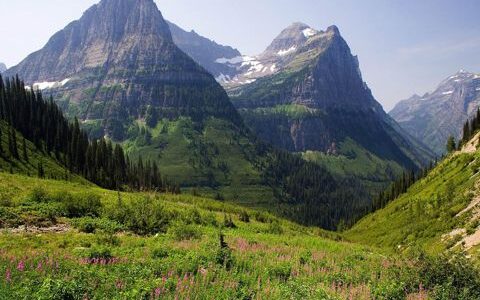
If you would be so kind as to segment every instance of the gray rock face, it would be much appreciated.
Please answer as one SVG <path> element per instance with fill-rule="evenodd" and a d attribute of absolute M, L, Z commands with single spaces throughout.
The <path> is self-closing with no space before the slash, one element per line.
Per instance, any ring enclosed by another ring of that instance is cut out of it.
<path fill-rule="evenodd" d="M 429 146 L 439 155 L 445 153 L 445 147 L 447 139 L 450 135 L 454 136 L 457 140 L 461 137 L 463 125 L 467 119 L 471 117 L 480 105 L 480 74 L 475 74 L 461 70 L 440 83 L 436 90 L 421 96 L 415 95 L 408 99 L 400 101 L 389 113 L 406 131 Z"/>
<path fill-rule="evenodd" d="M 4 63 L 0 63 L 0 73 L 4 73 L 2 72 L 6 71 L 7 68 L 5 64 Z"/>
<path fill-rule="evenodd" d="M 400 128 L 384 111 L 362 79 L 357 57 L 352 55 L 348 46 L 336 27 L 332 26 L 324 31 L 318 31 L 299 23 L 295 23 L 281 33 L 260 57 L 262 63 L 273 59 L 278 69 L 271 74 L 258 77 L 254 83 L 237 85 L 229 90 L 235 105 L 241 112 L 247 122 L 260 137 L 278 146 L 294 152 L 312 150 L 327 152 L 335 145 L 347 138 L 351 138 L 366 149 L 384 159 L 396 161 L 407 167 L 418 166 L 432 158 L 431 152 Z"/>
<path fill-rule="evenodd" d="M 191 57 L 199 64 L 212 74 L 216 78 L 221 81 L 224 78 L 233 77 L 239 73 L 236 67 L 217 62 L 217 60 L 230 59 L 241 57 L 241 53 L 236 49 L 229 46 L 220 45 L 213 41 L 200 35 L 193 31 L 189 32 L 172 23 L 167 21 L 171 31 L 174 43 L 183 51 Z"/>
<path fill-rule="evenodd" d="M 142 118 L 147 106 L 157 107 L 160 117 L 168 117 L 184 115 L 200 120 L 213 116 L 228 119 L 240 125 L 241 120 L 221 86 L 216 83 L 213 77 L 174 44 L 169 28 L 153 0 L 103 0 L 86 11 L 80 19 L 71 23 L 52 37 L 44 48 L 30 55 L 18 65 L 6 71 L 7 76 L 18 74 L 28 83 L 37 88 L 45 89 L 45 93 L 52 95 L 64 109 L 72 115 L 76 115 L 82 120 L 101 120 L 105 133 L 117 139 L 122 139 L 132 118 Z"/>

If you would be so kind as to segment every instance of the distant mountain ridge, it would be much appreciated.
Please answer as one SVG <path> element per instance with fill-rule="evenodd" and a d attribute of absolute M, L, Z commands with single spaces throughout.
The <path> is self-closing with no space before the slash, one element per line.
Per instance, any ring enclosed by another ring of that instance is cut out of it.
<path fill-rule="evenodd" d="M 294 23 L 280 33 L 263 53 L 256 57 L 255 70 L 248 70 L 225 84 L 234 104 L 240 111 L 246 122 L 260 137 L 279 147 L 296 152 L 311 150 L 325 152 L 337 152 L 336 147 L 348 137 L 372 153 L 384 159 L 396 162 L 408 168 L 422 165 L 434 157 L 427 148 L 404 131 L 384 112 L 382 107 L 375 99 L 362 78 L 357 57 L 352 55 L 349 47 L 336 26 L 330 26 L 324 31 L 314 29 L 302 23 Z"/>
<path fill-rule="evenodd" d="M 461 136 L 464 122 L 475 113 L 480 104 L 480 74 L 471 73 L 461 69 L 460 71 L 450 76 L 441 82 L 435 90 L 422 96 L 415 95 L 408 99 L 400 101 L 389 113 L 405 130 L 429 146 L 439 155 L 443 154 L 446 150 L 445 146 L 448 137 L 452 135 L 458 140 Z"/>
<path fill-rule="evenodd" d="M 218 81 L 222 81 L 226 77 L 234 77 L 238 72 L 236 67 L 221 63 L 217 60 L 226 59 L 230 59 L 241 56 L 239 51 L 229 46 L 220 45 L 213 41 L 198 34 L 194 31 L 187 32 L 173 23 L 167 21 L 171 32 L 174 43 L 183 51 L 186 53 L 215 77 Z"/>
<path fill-rule="evenodd" d="M 7 68 L 5 64 L 0 62 L 0 73 L 2 73 L 7 70 Z"/>
<path fill-rule="evenodd" d="M 214 81 L 213 77 L 174 45 L 168 25 L 152 0 L 104 0 L 86 11 L 80 20 L 71 23 L 52 37 L 44 48 L 30 55 L 18 65 L 7 70 L 6 77 L 20 74 L 26 83 L 51 92 L 62 106 L 70 115 L 74 114 L 84 121 L 100 120 L 106 134 L 117 140 L 124 139 L 130 122 L 129 117 L 140 118 L 145 117 L 147 106 L 156 106 L 159 116 L 187 115 L 196 119 L 203 119 L 209 116 L 225 118 L 238 124 L 243 123 L 222 88 Z"/>

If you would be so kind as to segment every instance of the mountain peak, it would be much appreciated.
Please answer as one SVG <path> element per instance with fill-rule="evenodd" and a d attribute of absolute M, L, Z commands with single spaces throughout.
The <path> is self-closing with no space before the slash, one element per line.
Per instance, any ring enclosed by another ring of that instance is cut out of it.
<path fill-rule="evenodd" d="M 302 45 L 311 37 L 319 33 L 320 32 L 303 23 L 299 22 L 295 22 L 283 30 L 281 32 L 273 41 L 267 48 L 264 53 L 266 54 L 273 55 L 280 53 L 291 52 L 298 48 Z"/>
<path fill-rule="evenodd" d="M 340 35 L 340 32 L 337 26 L 336 25 L 332 25 L 328 27 L 326 31 L 326 32 L 330 32 L 335 34 Z"/>

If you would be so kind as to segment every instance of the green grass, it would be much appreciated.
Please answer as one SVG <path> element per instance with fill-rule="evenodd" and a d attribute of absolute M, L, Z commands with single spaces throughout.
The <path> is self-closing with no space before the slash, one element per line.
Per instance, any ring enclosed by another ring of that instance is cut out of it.
<path fill-rule="evenodd" d="M 1 206 L 2 211 L 18 213 L 21 222 L 33 213 L 37 214 L 50 207 L 56 208 L 53 224 L 66 224 L 71 229 L 61 233 L 48 232 L 40 233 L 17 232 L 7 229 L 0 232 L 0 298 L 69 299 L 188 299 L 348 299 L 403 299 L 409 296 L 420 296 L 435 291 L 423 276 L 422 266 L 415 261 L 395 256 L 388 257 L 373 248 L 339 240 L 339 235 L 314 228 L 307 228 L 270 215 L 242 208 L 236 205 L 188 195 L 119 193 L 83 184 L 39 179 L 0 173 L 0 196 L 8 201 L 8 206 Z M 94 217 L 73 219 L 61 215 L 62 206 L 82 199 L 91 194 L 100 200 Z M 152 230 L 144 235 L 135 234 L 137 228 L 157 228 L 146 226 L 153 220 L 146 218 L 152 213 L 165 219 L 159 230 Z M 141 218 L 147 223 L 119 223 L 117 214 L 122 212 L 120 207 L 135 206 L 134 216 L 126 216 L 127 220 Z M 224 220 L 232 218 L 234 226 L 224 227 Z M 84 231 L 96 228 L 94 233 L 81 232 L 70 226 L 76 226 Z M 224 247 L 220 246 L 219 232 L 224 233 Z M 249 215 L 249 222 L 245 222 L 245 214 Z"/>
<path fill-rule="evenodd" d="M 322 116 L 323 113 L 320 110 L 312 108 L 309 108 L 304 105 L 294 104 L 287 104 L 283 105 L 278 105 L 270 107 L 260 107 L 253 109 L 248 110 L 246 109 L 239 110 L 242 115 L 249 114 L 258 117 L 267 117 L 273 115 L 281 115 L 293 119 L 303 119 L 311 117 L 317 117 Z"/>
<path fill-rule="evenodd" d="M 384 208 L 366 217 L 356 224 L 352 229 L 345 233 L 345 237 L 353 241 L 365 243 L 399 251 L 409 251 L 416 248 L 422 248 L 431 253 L 439 253 L 445 250 L 458 248 L 452 239 L 444 236 L 456 228 L 464 228 L 470 223 L 471 213 L 456 217 L 458 213 L 466 207 L 477 192 L 474 184 L 479 180 L 480 152 L 470 154 L 463 153 L 450 156 L 430 172 L 427 177 L 419 181 L 409 188 L 409 190 Z M 478 247 L 470 250 L 473 259 L 477 261 L 480 257 Z"/>
<path fill-rule="evenodd" d="M 0 120 L 0 129 L 2 133 L 0 141 L 1 147 L 4 151 L 0 153 L 0 172 L 9 172 L 17 174 L 17 173 L 32 176 L 38 176 L 38 165 L 42 164 L 45 171 L 45 178 L 66 179 L 66 177 L 69 181 L 82 182 L 86 183 L 87 181 L 79 176 L 71 173 L 67 170 L 55 159 L 54 155 L 50 155 L 37 149 L 34 144 L 27 140 L 25 142 L 26 146 L 26 150 L 28 160 L 25 159 L 23 151 L 23 136 L 17 131 L 16 133 L 17 147 L 20 158 L 18 160 L 10 154 L 8 142 L 8 132 L 10 127 L 3 121 Z"/>
<path fill-rule="evenodd" d="M 361 180 L 362 182 L 373 195 L 378 194 L 382 190 L 403 172 L 403 168 L 396 162 L 382 159 L 367 150 L 359 145 L 351 139 L 347 138 L 338 145 L 338 152 L 335 156 L 316 151 L 307 151 L 301 154 L 305 160 L 313 162 L 323 166 L 333 174 L 341 176 L 352 176 Z"/>

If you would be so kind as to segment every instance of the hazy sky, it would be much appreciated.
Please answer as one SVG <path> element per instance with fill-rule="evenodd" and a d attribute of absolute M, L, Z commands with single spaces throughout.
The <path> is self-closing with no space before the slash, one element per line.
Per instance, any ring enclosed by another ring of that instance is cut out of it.
<path fill-rule="evenodd" d="M 244 54 L 256 54 L 261 52 L 282 29 L 295 21 L 300 21 L 322 30 L 335 23 L 349 44 L 353 53 L 359 56 L 362 73 L 378 101 L 382 103 L 387 111 L 399 100 L 408 97 L 414 93 L 422 94 L 433 89 L 441 80 L 462 68 L 474 72 L 480 72 L 480 0 L 472 0 L 326 0 L 155 0 L 164 17 L 188 30 L 193 29 L 199 33 L 218 42 L 236 47 Z M 5 62 L 9 66 L 15 65 L 30 53 L 41 48 L 52 34 L 61 29 L 71 21 L 79 18 L 84 10 L 100 0 L 0 0 L 0 32 L 2 43 L 0 47 L 0 62 Z"/>

